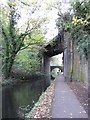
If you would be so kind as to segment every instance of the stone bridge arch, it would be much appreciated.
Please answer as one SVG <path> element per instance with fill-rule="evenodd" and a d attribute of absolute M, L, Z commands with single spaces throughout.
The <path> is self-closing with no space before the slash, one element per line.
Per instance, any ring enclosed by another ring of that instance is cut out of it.
<path fill-rule="evenodd" d="M 63 66 L 50 66 L 50 71 L 51 71 L 56 68 L 59 68 L 61 71 L 62 73 L 64 70 Z"/>

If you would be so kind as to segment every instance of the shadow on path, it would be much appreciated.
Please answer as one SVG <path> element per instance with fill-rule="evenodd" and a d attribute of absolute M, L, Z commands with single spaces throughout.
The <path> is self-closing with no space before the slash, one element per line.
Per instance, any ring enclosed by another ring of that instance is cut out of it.
<path fill-rule="evenodd" d="M 51 114 L 52 118 L 88 118 L 88 116 L 84 109 L 81 105 L 80 103 L 73 92 L 67 84 L 67 83 L 64 82 L 64 77 L 63 75 L 59 75 L 56 79 L 55 88 L 55 94 L 52 104 L 52 109 Z"/>

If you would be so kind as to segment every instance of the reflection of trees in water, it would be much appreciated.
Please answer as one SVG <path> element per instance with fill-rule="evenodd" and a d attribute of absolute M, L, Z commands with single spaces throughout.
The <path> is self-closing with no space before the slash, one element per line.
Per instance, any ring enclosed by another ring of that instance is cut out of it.
<path fill-rule="evenodd" d="M 24 117 L 25 113 L 29 112 L 37 101 L 43 90 L 44 91 L 46 89 L 45 82 L 45 80 L 39 80 L 35 82 L 29 82 L 18 85 L 15 85 L 15 86 L 11 88 L 10 86 L 4 89 L 3 90 L 3 118 L 15 118 L 19 116 L 20 117 Z"/>
<path fill-rule="evenodd" d="M 16 118 L 17 116 L 16 109 L 17 109 L 16 105 L 14 101 L 15 101 L 13 94 L 13 89 L 11 88 L 5 88 L 7 89 L 3 89 L 2 96 L 2 118 Z"/>

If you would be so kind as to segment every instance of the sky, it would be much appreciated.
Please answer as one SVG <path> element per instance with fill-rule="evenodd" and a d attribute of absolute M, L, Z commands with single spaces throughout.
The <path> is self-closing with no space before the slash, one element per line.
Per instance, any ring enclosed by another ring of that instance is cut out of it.
<path fill-rule="evenodd" d="M 59 54 L 50 58 L 50 66 L 59 66 L 63 65 L 62 61 L 63 62 L 62 60 L 63 54 L 62 52 L 61 54 Z"/>
<path fill-rule="evenodd" d="M 58 18 L 57 13 L 59 12 L 57 10 L 54 9 L 54 10 L 52 11 L 52 19 L 51 22 L 49 23 L 49 29 L 48 29 L 48 32 L 47 34 L 46 37 L 50 39 L 51 38 L 55 37 L 58 34 L 58 31 L 57 28 L 55 27 L 56 25 L 55 21 Z M 62 57 L 63 57 L 63 53 L 57 55 L 56 56 L 54 56 L 51 58 L 50 64 L 51 66 L 61 66 L 61 65 L 64 65 L 62 64 Z M 69 0 L 67 0 L 65 1 L 65 0 L 63 0 L 63 3 L 62 0 L 60 0 L 62 2 L 61 11 L 62 11 L 62 13 L 64 13 L 67 12 L 70 6 L 69 6 Z M 67 1 L 67 2 L 66 1 Z M 56 19 L 55 18 L 56 18 Z"/>
<path fill-rule="evenodd" d="M 57 9 L 53 9 L 49 11 L 47 15 L 47 17 L 51 18 L 49 19 L 49 23 L 46 25 L 47 29 L 47 35 L 46 33 L 45 37 L 48 41 L 52 39 L 58 34 L 58 30 L 56 26 L 56 22 L 55 22 L 58 17 L 57 13 L 58 15 L 58 10 Z M 20 28 L 26 20 L 29 15 L 29 13 L 27 16 L 26 12 L 28 11 L 22 8 L 21 10 L 21 14 L 22 18 L 19 22 L 18 24 Z M 61 6 L 61 10 L 63 13 L 66 12 L 69 7 L 69 0 L 60 0 L 58 1 L 62 3 Z M 42 3 L 43 10 L 46 6 L 44 5 L 46 5 L 45 2 L 48 3 L 55 1 L 56 0 L 42 0 L 43 1 L 40 0 L 39 1 L 43 2 Z M 39 14 L 40 17 L 44 15 L 45 13 L 45 11 L 40 11 L 40 12 L 35 14 L 34 17 L 37 17 Z M 0 4 L 1 3 L 5 4 L 7 1 L 8 0 L 0 0 Z"/>
<path fill-rule="evenodd" d="M 58 34 L 58 30 L 56 26 L 56 20 L 58 18 L 58 10 L 57 9 L 52 9 L 49 14 L 51 15 L 51 19 L 48 25 L 48 31 L 46 35 L 46 37 L 47 39 L 51 39 L 54 38 Z M 61 4 L 61 12 L 64 13 L 68 11 L 68 9 L 70 6 L 69 6 L 69 0 L 58 0 L 63 3 Z M 50 0 L 49 0 L 50 1 Z M 52 0 L 51 1 L 52 1 Z"/>

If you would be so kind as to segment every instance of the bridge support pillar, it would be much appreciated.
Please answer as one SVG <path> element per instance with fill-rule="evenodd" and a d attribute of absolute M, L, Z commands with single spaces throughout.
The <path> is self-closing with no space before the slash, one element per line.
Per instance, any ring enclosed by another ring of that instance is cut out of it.
<path fill-rule="evenodd" d="M 46 77 L 45 76 L 46 82 L 46 83 L 49 87 L 50 83 L 50 78 L 51 80 L 50 73 L 50 58 L 46 55 L 44 53 L 43 58 L 43 71 Z"/>

